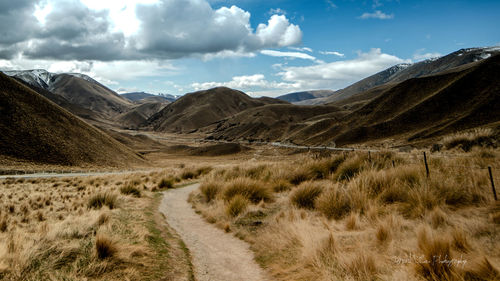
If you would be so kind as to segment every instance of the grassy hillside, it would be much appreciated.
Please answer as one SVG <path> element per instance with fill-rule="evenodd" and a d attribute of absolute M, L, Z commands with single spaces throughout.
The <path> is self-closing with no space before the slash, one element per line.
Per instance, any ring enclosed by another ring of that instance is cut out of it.
<path fill-rule="evenodd" d="M 148 122 L 156 131 L 169 132 L 179 132 L 186 133 L 209 125 L 215 122 L 238 113 L 244 110 L 264 105 L 274 101 L 274 99 L 253 99 L 242 92 L 223 87 L 206 90 L 187 94 L 167 106 L 160 112 L 149 119 Z M 277 104 L 282 101 L 276 101 Z"/>
<path fill-rule="evenodd" d="M 106 87 L 96 82 L 91 82 L 76 76 L 65 74 L 55 76 L 54 81 L 51 85 L 50 90 L 54 93 L 62 96 L 72 103 L 84 108 L 103 115 L 110 118 L 127 111 L 132 106 L 132 102 L 122 97 Z"/>
<path fill-rule="evenodd" d="M 103 166 L 108 165 L 124 165 L 128 163 L 141 161 L 132 151 L 97 129 L 89 125 L 65 110 L 23 85 L 4 74 L 0 74 L 0 132 L 0 144 L 0 155 L 42 163 L 69 165 L 75 165 L 90 164 Z"/>

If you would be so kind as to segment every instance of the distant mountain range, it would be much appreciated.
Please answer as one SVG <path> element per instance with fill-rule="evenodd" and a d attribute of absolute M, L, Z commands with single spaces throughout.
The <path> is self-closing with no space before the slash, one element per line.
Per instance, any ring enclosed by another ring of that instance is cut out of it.
<path fill-rule="evenodd" d="M 161 93 L 157 95 L 144 92 L 133 92 L 129 93 L 125 93 L 120 95 L 132 101 L 136 102 L 155 101 L 164 101 L 173 102 L 179 98 L 180 96 L 168 94 L 163 94 Z"/>
<path fill-rule="evenodd" d="M 292 103 L 300 102 L 301 101 L 319 98 L 326 97 L 331 95 L 335 93 L 335 91 L 329 90 L 315 90 L 313 91 L 306 91 L 290 93 L 285 95 L 279 96 L 276 98 L 278 99 L 286 101 Z"/>
<path fill-rule="evenodd" d="M 411 78 L 416 78 L 441 72 L 457 67 L 488 58 L 496 54 L 500 53 L 500 47 L 486 47 L 484 48 L 472 48 L 462 49 L 445 56 L 426 60 L 412 64 L 398 64 L 355 83 L 343 89 L 331 93 L 322 97 L 313 97 L 307 98 L 307 96 L 301 100 L 290 101 L 300 105 L 325 104 L 335 102 L 348 98 L 354 95 L 368 90 L 375 87 L 386 84 L 393 84 L 401 82 Z M 289 95 L 285 95 L 281 97 L 286 97 Z"/>

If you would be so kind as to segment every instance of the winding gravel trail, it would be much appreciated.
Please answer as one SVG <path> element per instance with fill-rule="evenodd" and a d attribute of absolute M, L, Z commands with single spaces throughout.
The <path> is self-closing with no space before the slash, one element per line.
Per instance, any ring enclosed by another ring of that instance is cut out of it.
<path fill-rule="evenodd" d="M 238 280 L 242 281 L 261 280 L 268 280 L 264 272 L 256 263 L 253 258 L 253 254 L 249 249 L 248 244 L 204 221 L 202 217 L 194 212 L 191 205 L 187 201 L 188 197 L 191 192 L 199 187 L 199 184 L 194 184 L 183 188 L 169 190 L 164 192 L 164 196 L 159 208 L 162 213 L 165 214 L 168 224 L 176 230 L 190 251 L 193 261 L 196 279 L 200 281 L 222 281 L 226 280 L 231 281 Z"/>

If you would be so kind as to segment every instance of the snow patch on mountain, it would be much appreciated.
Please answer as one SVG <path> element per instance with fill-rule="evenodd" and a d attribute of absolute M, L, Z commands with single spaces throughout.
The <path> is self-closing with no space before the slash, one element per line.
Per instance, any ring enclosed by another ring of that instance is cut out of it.
<path fill-rule="evenodd" d="M 80 78 L 95 84 L 99 84 L 97 81 L 86 75 L 78 73 L 52 73 L 42 69 L 35 69 L 31 70 L 11 71 L 3 71 L 6 75 L 20 79 L 29 84 L 33 86 L 39 87 L 48 90 L 55 81 L 56 83 L 57 76 L 61 74 L 65 74 Z"/>

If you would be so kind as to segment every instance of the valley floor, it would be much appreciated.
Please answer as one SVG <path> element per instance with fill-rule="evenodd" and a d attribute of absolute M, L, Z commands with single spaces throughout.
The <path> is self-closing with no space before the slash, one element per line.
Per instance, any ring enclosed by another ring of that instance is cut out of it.
<path fill-rule="evenodd" d="M 183 139 L 174 135 L 161 135 L 157 137 L 165 147 L 142 153 L 147 165 L 124 168 L 78 167 L 83 171 L 87 169 L 103 170 L 136 169 L 141 171 L 120 174 L 49 178 L 0 178 L 0 280 L 120 280 L 330 280 L 498 280 L 500 276 L 500 204 L 493 199 L 487 167 L 493 167 L 492 176 L 496 182 L 500 182 L 500 158 L 498 150 L 474 148 L 469 154 L 457 151 L 427 154 L 430 173 L 427 177 L 421 150 L 402 153 L 395 151 L 355 152 L 314 151 L 253 144 L 248 150 L 216 156 L 204 156 L 197 138 Z M 35 171 L 57 169 L 65 171 L 76 167 L 39 167 L 30 163 L 29 168 Z M 24 169 L 15 165 L 7 168 Z"/>

